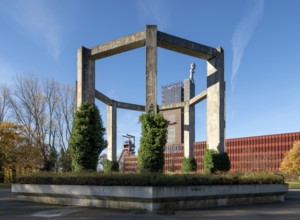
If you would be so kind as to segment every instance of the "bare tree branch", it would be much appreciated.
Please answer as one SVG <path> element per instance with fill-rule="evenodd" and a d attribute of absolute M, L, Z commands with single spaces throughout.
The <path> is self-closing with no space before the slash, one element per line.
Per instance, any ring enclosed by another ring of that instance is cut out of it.
<path fill-rule="evenodd" d="M 0 88 L 0 123 L 1 123 L 6 119 L 8 110 L 9 99 L 9 95 L 10 93 L 9 88 L 5 85 L 1 85 Z"/>
<path fill-rule="evenodd" d="M 65 153 L 68 148 L 68 143 L 71 133 L 74 116 L 75 106 L 75 91 L 74 86 L 68 85 L 61 85 L 53 79 L 47 79 L 40 82 L 37 77 L 28 74 L 16 76 L 15 85 L 10 94 L 8 91 L 5 101 L 9 103 L 8 105 L 14 119 L 17 123 L 25 128 L 25 132 L 30 144 L 36 147 L 42 153 L 44 160 L 44 165 L 49 164 L 51 150 L 56 149 L 59 153 L 58 149 L 63 149 Z M 6 108 L 4 106 L 4 97 L 0 101 L 0 114 L 4 115 Z M 3 120 L 3 116 L 0 115 L 0 120 Z M 0 97 L 2 97 L 2 93 L 0 93 Z"/>
<path fill-rule="evenodd" d="M 59 92 L 60 90 L 59 97 L 59 102 L 58 106 L 57 111 L 58 116 L 60 119 L 58 123 L 59 127 L 59 134 L 61 146 L 65 149 L 66 151 L 69 140 L 71 134 L 73 121 L 74 117 L 75 107 L 75 88 L 72 86 L 68 84 L 61 86 Z"/>

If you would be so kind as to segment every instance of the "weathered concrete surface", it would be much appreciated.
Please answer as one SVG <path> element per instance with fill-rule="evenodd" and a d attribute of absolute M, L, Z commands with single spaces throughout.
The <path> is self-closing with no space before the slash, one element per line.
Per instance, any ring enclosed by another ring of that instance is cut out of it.
<path fill-rule="evenodd" d="M 180 108 L 184 108 L 184 102 L 176 102 L 178 103 L 174 103 L 166 104 L 162 105 L 159 107 L 161 111 L 166 110 L 170 110 Z"/>
<path fill-rule="evenodd" d="M 189 104 L 190 100 L 190 99 L 194 97 L 195 93 L 195 84 L 190 79 L 186 79 L 185 81 L 184 79 L 184 157 L 186 158 L 190 158 L 190 159 L 194 157 L 193 152 L 194 152 L 193 147 L 193 145 L 195 141 L 195 106 Z"/>
<path fill-rule="evenodd" d="M 107 105 L 112 105 L 114 101 L 116 104 L 117 108 L 120 108 L 130 110 L 145 112 L 145 106 L 141 105 L 134 104 L 122 102 L 116 101 L 111 99 L 102 93 L 96 90 L 95 91 L 95 98 L 99 100 Z"/>
<path fill-rule="evenodd" d="M 194 157 L 193 152 L 194 152 L 193 147 L 193 145 L 195 141 L 195 107 L 189 105 L 189 101 L 187 101 L 185 102 L 184 111 L 184 157 L 186 158 L 190 158 L 190 159 Z"/>
<path fill-rule="evenodd" d="M 207 98 L 207 91 L 205 90 L 203 91 L 194 97 L 190 99 L 189 104 L 191 105 L 195 105 L 200 102 Z"/>
<path fill-rule="evenodd" d="M 92 47 L 91 52 L 91 58 L 95 60 L 121 53 L 141 47 L 145 46 L 146 34 L 145 30 L 137 33 L 126 36 L 103 44 Z"/>
<path fill-rule="evenodd" d="M 194 82 L 193 82 L 189 79 L 185 79 L 184 82 L 184 101 L 188 101 L 194 97 L 195 95 L 195 86 Z"/>
<path fill-rule="evenodd" d="M 77 57 L 77 107 L 78 107 L 84 102 L 94 103 L 95 95 L 95 61 L 90 58 L 91 52 L 91 50 L 83 47 L 78 48 Z"/>
<path fill-rule="evenodd" d="M 107 108 L 107 143 L 108 141 L 107 150 L 107 159 L 111 161 L 117 161 L 117 137 L 117 103 L 114 101 L 113 101 L 111 106 L 108 105 Z"/>
<path fill-rule="evenodd" d="M 148 112 L 151 107 L 156 114 L 157 111 L 157 26 L 153 25 L 147 25 L 146 30 L 146 112 Z"/>
<path fill-rule="evenodd" d="M 117 108 L 120 108 L 130 110 L 145 112 L 145 106 L 141 105 L 133 104 L 130 103 L 120 102 L 118 100 L 117 104 Z"/>
<path fill-rule="evenodd" d="M 156 114 L 157 110 L 157 46 L 170 50 L 207 60 L 207 90 L 206 90 L 194 97 L 195 93 L 194 87 L 189 89 L 189 93 L 185 92 L 185 97 L 186 104 L 179 103 L 174 106 L 162 106 L 163 110 L 174 108 L 184 108 L 186 115 L 184 120 L 185 140 L 185 156 L 191 157 L 193 152 L 191 143 L 195 138 L 194 130 L 195 124 L 194 120 L 195 114 L 194 105 L 206 98 L 207 98 L 207 139 L 208 147 L 220 151 L 224 151 L 225 145 L 225 93 L 224 70 L 224 53 L 222 48 L 216 49 L 187 40 L 158 31 L 156 25 L 147 25 L 146 30 L 96 46 L 91 49 L 82 47 L 78 49 L 78 61 L 77 70 L 78 74 L 77 87 L 77 106 L 86 101 L 94 103 L 95 96 L 100 100 L 110 106 L 115 102 L 117 108 L 122 108 L 140 111 L 144 111 L 143 106 L 120 102 L 116 102 L 95 89 L 95 60 L 120 53 L 140 47 L 146 46 L 146 103 L 145 110 L 147 113 L 151 107 Z"/>
<path fill-rule="evenodd" d="M 181 108 L 176 108 L 178 109 L 161 110 L 160 108 L 160 111 L 165 119 L 169 121 L 167 137 L 167 145 L 172 144 L 176 144 L 181 145 L 182 142 L 183 144 L 183 134 L 182 130 L 183 126 L 183 109 Z"/>
<path fill-rule="evenodd" d="M 192 56 L 206 60 L 208 60 L 214 57 L 217 53 L 215 48 L 213 48 L 194 42 L 184 39 L 165 33 L 159 31 L 157 32 L 158 46 L 160 47 L 180 53 Z"/>
<path fill-rule="evenodd" d="M 227 206 L 234 205 L 260 203 L 268 203 L 278 201 L 283 201 L 283 195 L 288 191 L 287 184 L 277 184 L 237 185 L 190 186 L 182 187 L 155 187 L 123 186 L 103 186 L 49 185 L 18 184 L 12 184 L 12 192 L 16 193 L 20 199 L 45 203 L 84 206 L 90 206 L 120 209 L 140 209 L 152 211 L 159 210 L 175 210 L 197 208 Z"/>
<path fill-rule="evenodd" d="M 209 149 L 213 149 L 219 152 L 223 152 L 225 148 L 225 92 L 224 69 L 224 52 L 222 48 L 218 48 L 218 53 L 215 58 L 211 59 L 212 60 L 207 61 L 207 126 L 206 124 L 207 130 L 207 144 Z"/>
<path fill-rule="evenodd" d="M 114 101 L 102 93 L 97 90 L 95 90 L 95 98 L 104 103 L 107 105 L 112 105 L 113 102 Z"/>

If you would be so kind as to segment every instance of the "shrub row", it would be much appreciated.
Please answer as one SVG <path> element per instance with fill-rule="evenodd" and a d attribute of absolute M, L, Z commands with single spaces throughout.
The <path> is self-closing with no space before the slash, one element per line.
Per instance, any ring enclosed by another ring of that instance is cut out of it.
<path fill-rule="evenodd" d="M 119 165 L 117 161 L 111 161 L 107 159 L 106 159 L 104 163 L 104 172 L 107 173 L 115 172 L 119 171 Z"/>
<path fill-rule="evenodd" d="M 89 185 L 124 186 L 177 186 L 200 185 L 210 185 L 255 184 L 267 184 L 284 183 L 284 179 L 281 175 L 277 175 L 273 173 L 261 172 L 256 173 L 239 173 L 221 174 L 217 175 L 211 174 L 206 175 L 202 174 L 155 174 L 151 173 L 135 174 L 126 174 L 114 173 L 110 174 L 100 173 L 49 173 L 37 173 L 28 175 L 24 175 L 17 178 L 17 183 L 26 184 L 44 184 L 67 185 Z"/>
<path fill-rule="evenodd" d="M 185 158 L 182 161 L 182 172 L 193 172 L 197 171 L 197 166 L 196 162 L 194 158 L 191 159 L 183 157 Z"/>
<path fill-rule="evenodd" d="M 204 154 L 204 173 L 208 174 L 213 173 L 220 171 L 223 172 L 227 172 L 230 170 L 231 166 L 231 165 L 228 154 L 225 152 L 220 152 L 220 153 L 215 150 L 211 149 L 205 149 Z"/>

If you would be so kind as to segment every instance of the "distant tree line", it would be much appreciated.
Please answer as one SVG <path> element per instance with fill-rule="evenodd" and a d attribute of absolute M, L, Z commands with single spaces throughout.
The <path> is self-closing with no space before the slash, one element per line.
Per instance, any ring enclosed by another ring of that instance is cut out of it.
<path fill-rule="evenodd" d="M 5 85 L 0 85 L 0 182 L 4 174 L 6 168 L 16 172 L 17 169 L 25 169 L 29 168 L 35 170 L 56 171 L 60 168 L 63 172 L 71 170 L 70 153 L 69 155 L 68 144 L 72 129 L 75 109 L 75 89 L 73 85 L 66 84 L 62 84 L 53 79 L 40 79 L 33 75 L 29 74 L 24 74 L 16 77 L 13 85 L 9 87 Z M 20 161 L 20 158 L 12 158 L 7 155 L 15 155 L 15 157 L 24 157 L 33 153 L 28 151 L 33 151 L 35 159 L 27 162 L 28 166 L 24 163 L 12 163 L 11 160 Z M 14 136 L 20 138 L 20 143 L 14 143 L 14 147 L 8 147 L 7 142 L 9 137 L 13 138 Z M 22 143 L 26 143 L 26 152 L 21 153 L 17 153 L 21 148 Z M 6 134 L 6 139 L 2 136 Z M 17 152 L 12 152 L 14 148 Z M 15 133 L 12 135 L 8 132 Z M 9 154 L 8 149 L 11 151 Z"/>

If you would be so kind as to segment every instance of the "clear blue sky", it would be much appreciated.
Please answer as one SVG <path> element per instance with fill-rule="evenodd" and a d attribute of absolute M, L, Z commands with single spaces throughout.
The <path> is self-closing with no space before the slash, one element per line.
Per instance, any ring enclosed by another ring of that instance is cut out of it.
<path fill-rule="evenodd" d="M 225 78 L 227 86 L 226 97 L 227 128 L 225 133 L 228 138 L 300 131 L 300 13 L 300 1 L 293 0 L 172 0 L 52 0 L 0 0 L 0 71 L 1 83 L 12 84 L 15 74 L 32 73 L 42 78 L 52 77 L 63 83 L 75 83 L 76 77 L 77 49 L 81 46 L 90 47 L 143 30 L 147 24 L 157 24 L 158 30 L 213 47 L 222 46 L 225 51 Z M 101 60 L 96 62 L 96 88 L 110 97 L 117 100 L 139 104 L 145 104 L 145 47 Z M 158 49 L 158 68 L 159 102 L 160 100 L 160 86 L 187 78 L 189 74 L 189 65 L 193 62 L 197 64 L 195 76 L 197 92 L 203 91 L 206 84 L 205 73 L 206 66 L 204 62 L 195 58 L 160 49 Z M 139 138 L 140 127 L 137 123 L 139 113 L 118 109 L 118 140 L 119 148 L 122 141 L 121 134 L 128 133 L 135 135 Z M 196 140 L 201 141 L 206 139 L 206 102 L 198 105 L 196 111 Z M 106 107 L 98 102 L 104 122 L 106 122 Z"/>

